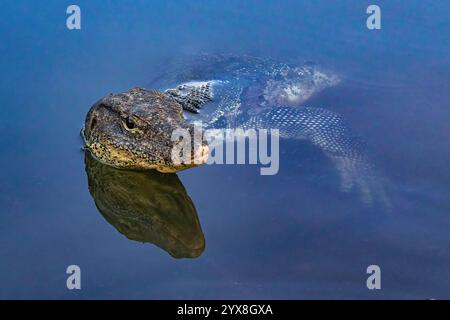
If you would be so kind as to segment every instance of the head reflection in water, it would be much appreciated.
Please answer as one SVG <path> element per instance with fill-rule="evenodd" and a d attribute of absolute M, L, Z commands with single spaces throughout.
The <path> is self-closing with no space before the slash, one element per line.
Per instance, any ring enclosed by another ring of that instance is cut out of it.
<path fill-rule="evenodd" d="M 195 258 L 201 255 L 205 246 L 205 241 L 196 210 L 194 205 L 176 174 L 164 174 L 154 171 L 130 171 L 117 169 L 103 164 L 93 159 L 89 152 L 85 152 L 85 162 L 90 192 L 98 209 L 107 221 L 111 224 L 121 233 L 132 240 L 151 243 L 166 251 L 175 258 Z"/>

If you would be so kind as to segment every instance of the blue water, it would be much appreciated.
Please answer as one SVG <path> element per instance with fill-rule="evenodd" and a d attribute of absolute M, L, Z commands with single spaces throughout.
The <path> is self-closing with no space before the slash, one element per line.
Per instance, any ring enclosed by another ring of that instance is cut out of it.
<path fill-rule="evenodd" d="M 374 1 L 78 1 L 82 14 L 82 29 L 69 31 L 65 24 L 68 1 L 7 1 L 0 6 L 0 166 L 0 298 L 372 298 L 450 298 L 450 35 L 450 3 L 443 1 L 375 1 L 382 9 L 382 30 L 371 31 L 366 28 L 366 7 Z M 319 150 L 302 143 L 282 142 L 279 175 L 261 177 L 257 166 L 205 166 L 181 172 L 178 176 L 195 205 L 206 242 L 204 253 L 196 259 L 175 259 L 161 248 L 127 239 L 101 216 L 89 192 L 79 133 L 89 106 L 106 94 L 146 85 L 168 58 L 201 52 L 246 54 L 286 61 L 312 60 L 336 71 L 345 80 L 308 100 L 308 105 L 330 109 L 344 116 L 353 129 L 366 139 L 372 156 L 392 203 L 392 210 L 365 206 L 356 193 L 340 191 L 337 173 Z M 382 290 L 368 290 L 366 286 L 366 267 L 372 264 L 380 265 L 382 272 Z M 82 290 L 66 289 L 66 267 L 72 264 L 80 265 L 82 272 Z"/>

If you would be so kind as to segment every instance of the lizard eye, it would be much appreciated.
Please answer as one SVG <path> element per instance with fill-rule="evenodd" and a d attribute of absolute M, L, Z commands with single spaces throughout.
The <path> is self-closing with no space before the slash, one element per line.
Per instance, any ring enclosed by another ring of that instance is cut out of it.
<path fill-rule="evenodd" d="M 134 133 L 137 131 L 137 127 L 136 123 L 131 116 L 127 116 L 122 119 L 122 122 L 123 126 L 126 130 L 131 132 Z"/>
<path fill-rule="evenodd" d="M 125 120 L 125 124 L 128 129 L 134 129 L 136 126 L 133 120 L 129 117 L 128 116 Z"/>

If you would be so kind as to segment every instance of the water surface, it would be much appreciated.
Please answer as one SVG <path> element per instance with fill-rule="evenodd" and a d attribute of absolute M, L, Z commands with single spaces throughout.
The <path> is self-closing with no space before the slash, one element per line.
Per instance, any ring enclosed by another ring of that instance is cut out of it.
<path fill-rule="evenodd" d="M 67 2 L 49 1 L 44 4 L 27 1 L 3 1 L 0 16 L 0 151 L 1 176 L 0 185 L 0 298 L 440 298 L 450 298 L 450 182 L 449 162 L 450 158 L 450 82 L 449 3 L 435 1 L 377 1 L 382 9 L 382 30 L 370 32 L 365 25 L 367 1 L 210 1 L 201 3 L 192 1 L 76 1 L 82 11 L 82 31 L 68 31 L 65 26 Z M 336 71 L 344 80 L 337 86 L 324 91 L 306 102 L 310 106 L 327 108 L 343 115 L 355 131 L 365 138 L 392 203 L 392 211 L 385 211 L 379 203 L 366 207 L 357 192 L 342 193 L 338 173 L 320 151 L 306 143 L 287 141 L 281 143 L 280 172 L 274 176 L 260 176 L 258 166 L 204 166 L 179 173 L 178 178 L 195 208 L 206 245 L 199 257 L 192 259 L 176 259 L 161 247 L 129 239 L 100 213 L 89 190 L 79 132 L 88 108 L 103 95 L 146 85 L 170 57 L 201 52 L 222 52 L 270 57 L 283 61 L 315 61 Z M 382 269 L 382 291 L 369 291 L 366 287 L 366 267 L 377 263 Z M 66 266 L 76 264 L 82 268 L 82 291 L 69 291 L 66 287 Z"/>

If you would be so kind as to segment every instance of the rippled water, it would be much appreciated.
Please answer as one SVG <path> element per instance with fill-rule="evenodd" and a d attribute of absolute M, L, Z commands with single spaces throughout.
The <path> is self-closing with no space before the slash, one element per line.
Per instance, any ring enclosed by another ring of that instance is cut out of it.
<path fill-rule="evenodd" d="M 82 14 L 82 30 L 70 31 L 65 28 L 66 4 L 52 0 L 40 5 L 31 1 L 4 1 L 0 14 L 0 104 L 0 161 L 2 169 L 0 184 L 0 298 L 432 298 L 449 298 L 450 246 L 450 166 L 450 57 L 448 3 L 432 1 L 378 1 L 382 11 L 382 30 L 370 32 L 365 25 L 367 1 L 314 2 L 284 1 L 171 2 L 161 1 L 78 1 Z M 393 207 L 387 211 L 381 204 L 365 205 L 357 192 L 341 192 L 339 173 L 319 149 L 301 141 L 281 141 L 280 173 L 273 176 L 259 176 L 259 166 L 205 166 L 170 175 L 141 174 L 131 179 L 107 168 L 86 166 L 79 133 L 87 110 L 96 100 L 106 94 L 149 84 L 171 58 L 201 52 L 213 52 L 254 55 L 292 62 L 311 60 L 336 71 L 343 78 L 339 85 L 326 89 L 306 102 L 308 106 L 325 108 L 341 114 L 353 129 L 367 141 L 370 154 Z M 151 213 L 162 228 L 146 228 L 137 205 L 128 214 L 107 210 L 120 207 L 120 196 L 127 192 L 139 199 L 142 191 L 152 195 L 146 200 L 160 205 Z M 82 291 L 66 290 L 66 266 L 77 263 L 82 269 Z M 382 269 L 382 290 L 370 291 L 366 288 L 366 268 L 373 263 Z"/>

